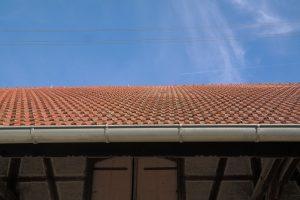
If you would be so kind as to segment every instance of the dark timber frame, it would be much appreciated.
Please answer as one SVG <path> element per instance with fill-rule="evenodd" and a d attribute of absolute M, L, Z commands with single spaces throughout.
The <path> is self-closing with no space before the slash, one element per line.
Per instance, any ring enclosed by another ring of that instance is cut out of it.
<path fill-rule="evenodd" d="M 83 191 L 83 195 L 82 199 L 85 200 L 91 200 L 92 196 L 93 177 L 93 172 L 94 162 L 95 162 L 94 160 L 90 158 L 86 158 L 85 174 L 84 185 Z"/>
<path fill-rule="evenodd" d="M 0 200 L 18 200 L 18 196 L 17 198 L 16 194 L 9 190 L 9 189 L 5 184 L 4 182 L 0 180 Z"/>
<path fill-rule="evenodd" d="M 178 158 L 177 160 L 176 158 L 177 166 L 177 188 L 178 200 L 186 200 L 186 191 L 185 184 L 186 186 L 185 172 L 185 160 L 182 158 Z"/>
<path fill-rule="evenodd" d="M 251 158 L 251 167 L 254 179 L 253 180 L 253 186 L 255 186 L 259 178 L 262 168 L 262 166 L 261 159 L 256 157 L 252 157 L 254 158 Z"/>
<path fill-rule="evenodd" d="M 300 159 L 298 158 L 294 158 L 288 157 L 286 158 L 274 158 L 269 160 L 265 165 L 261 172 L 259 179 L 256 184 L 253 191 L 251 198 L 251 200 L 263 199 L 268 200 L 279 200 L 281 195 L 282 190 L 285 183 L 287 183 L 297 169 L 297 164 L 298 166 Z"/>
<path fill-rule="evenodd" d="M 172 156 L 193 156 L 197 155 L 212 156 L 220 156 L 224 157 L 239 156 L 266 157 L 295 157 L 300 156 L 300 142 L 278 142 L 258 143 L 236 142 L 228 142 L 224 143 L 206 142 L 168 143 L 163 142 L 159 143 L 81 143 L 68 143 L 46 144 L 4 144 L 0 145 L 0 155 L 10 157 L 35 156 L 46 156 L 46 157 L 67 156 L 71 155 L 76 156 L 103 157 L 112 156 L 165 156 L 163 157 Z"/>
<path fill-rule="evenodd" d="M 227 162 L 227 158 L 220 158 L 218 164 L 216 171 L 216 174 L 213 185 L 212 186 L 209 197 L 209 200 L 216 200 L 218 197 L 218 195 L 222 179 L 224 175 L 225 170 Z"/>
<path fill-rule="evenodd" d="M 48 185 L 50 193 L 50 196 L 51 200 L 58 200 L 59 198 L 56 182 L 54 178 L 54 173 L 51 158 L 44 158 L 43 161 L 45 169 Z"/>
<path fill-rule="evenodd" d="M 228 157 L 221 157 L 218 162 L 215 176 L 198 176 L 184 175 L 184 158 L 176 157 L 163 157 L 176 163 L 177 163 L 177 167 L 169 167 L 148 170 L 177 170 L 177 184 L 178 200 L 186 200 L 186 191 L 185 189 L 186 181 L 214 181 L 210 191 L 209 199 L 213 200 L 217 199 L 222 181 L 227 180 L 236 181 L 245 180 L 252 181 L 254 186 L 253 194 L 251 198 L 259 200 L 276 200 L 280 198 L 284 184 L 291 180 L 296 181 L 299 185 L 299 178 L 300 176 L 297 167 L 300 162 L 300 157 L 286 157 L 268 158 L 269 162 L 262 167 L 260 157 L 253 157 L 249 158 L 251 163 L 252 175 L 224 175 L 225 170 Z M 98 170 L 127 170 L 123 168 L 100 168 L 94 167 L 96 162 L 100 162 L 111 157 L 107 157 L 103 158 L 87 158 L 85 172 L 84 176 L 54 176 L 51 158 L 43 158 L 43 162 L 46 170 L 46 176 L 30 177 L 18 177 L 21 158 L 11 158 L 7 177 L 2 177 L 0 182 L 7 182 L 7 187 L 3 187 L 0 184 L 0 200 L 18 200 L 18 195 L 16 187 L 17 183 L 22 182 L 36 182 L 47 181 L 52 200 L 59 200 L 56 183 L 58 181 L 80 181 L 84 182 L 83 195 L 83 200 L 92 200 L 93 171 Z M 132 200 L 135 200 L 135 190 L 133 186 Z M 133 166 L 135 162 L 133 158 Z"/>
<path fill-rule="evenodd" d="M 19 199 L 17 189 L 17 179 L 19 171 L 21 159 L 19 158 L 12 158 L 9 163 L 8 173 L 7 186 L 7 190 L 10 191 L 11 194 L 13 194 L 15 199 Z"/>
<path fill-rule="evenodd" d="M 19 195 L 17 189 L 17 184 L 18 180 L 17 180 L 19 172 L 20 165 L 21 159 L 19 158 L 11 158 L 9 163 L 8 172 L 6 180 L 2 180 L 0 180 L 0 200 L 17 200 L 19 199 Z M 4 181 L 7 183 L 5 185 Z"/>

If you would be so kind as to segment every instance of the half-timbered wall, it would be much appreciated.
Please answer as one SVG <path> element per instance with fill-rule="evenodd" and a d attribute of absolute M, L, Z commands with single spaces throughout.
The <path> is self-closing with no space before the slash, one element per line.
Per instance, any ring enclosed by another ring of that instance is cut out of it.
<path fill-rule="evenodd" d="M 228 158 L 212 157 L 188 157 L 184 158 L 128 157 L 96 158 L 76 157 L 45 158 L 37 157 L 26 157 L 24 158 L 0 158 L 0 174 L 1 180 L 0 189 L 3 199 L 14 199 L 13 194 L 17 199 L 24 200 L 32 200 L 36 199 L 51 200 L 113 200 L 115 199 L 134 200 L 211 200 L 215 199 L 222 200 L 238 200 L 249 199 L 253 193 L 255 186 L 258 182 L 262 170 L 268 161 L 268 159 L 253 158 L 247 157 L 232 157 Z M 300 199 L 300 191 L 299 187 L 300 181 L 299 166 L 298 166 L 282 189 L 281 200 L 294 200 Z M 3 198 L 4 193 L 8 195 Z"/>

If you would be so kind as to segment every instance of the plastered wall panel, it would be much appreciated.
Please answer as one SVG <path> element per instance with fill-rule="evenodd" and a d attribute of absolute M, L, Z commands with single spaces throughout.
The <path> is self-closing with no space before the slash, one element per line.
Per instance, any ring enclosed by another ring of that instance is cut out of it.
<path fill-rule="evenodd" d="M 68 181 L 66 182 L 57 182 L 58 191 L 60 200 L 81 200 L 83 195 L 82 193 L 83 191 L 83 182 L 77 181 L 71 181 L 73 182 Z"/>
<path fill-rule="evenodd" d="M 218 200 L 246 200 L 249 198 L 252 193 L 253 189 L 252 182 L 248 181 L 222 181 L 219 193 Z"/>
<path fill-rule="evenodd" d="M 252 174 L 251 171 L 250 159 L 247 157 L 238 157 L 236 158 L 229 158 L 227 159 L 227 163 L 225 171 L 225 175 L 250 175 Z"/>
<path fill-rule="evenodd" d="M 185 174 L 188 175 L 197 175 L 210 176 L 214 176 L 216 172 L 216 168 L 218 163 L 219 158 L 215 157 L 189 157 L 185 158 Z"/>
<path fill-rule="evenodd" d="M 53 167 L 54 173 L 56 176 L 79 176 L 84 175 L 84 174 L 86 159 L 85 157 L 63 157 L 59 158 L 52 158 Z"/>
<path fill-rule="evenodd" d="M 19 186 L 20 196 L 20 200 L 50 200 L 50 194 L 48 188 L 48 186 L 46 182 L 36 182 L 28 183 L 30 182 L 26 182 L 22 183 L 19 183 L 18 188 Z"/>
<path fill-rule="evenodd" d="M 187 200 L 208 200 L 211 188 L 211 187 L 213 183 L 212 181 L 187 181 L 186 184 L 186 196 Z"/>
<path fill-rule="evenodd" d="M 0 177 L 7 176 L 8 169 L 9 159 L 10 158 L 6 158 L 0 157 Z"/>
<path fill-rule="evenodd" d="M 19 176 L 45 176 L 45 171 L 43 163 L 43 158 L 37 157 L 25 157 L 21 159 L 19 174 Z"/>

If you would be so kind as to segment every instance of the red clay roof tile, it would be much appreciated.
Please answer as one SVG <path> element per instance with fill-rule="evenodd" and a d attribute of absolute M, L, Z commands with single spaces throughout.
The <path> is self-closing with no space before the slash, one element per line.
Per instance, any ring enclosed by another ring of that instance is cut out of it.
<path fill-rule="evenodd" d="M 95 125 L 116 124 L 120 125 L 141 124 L 232 124 L 250 124 L 254 123 L 267 124 L 300 124 L 300 83 L 294 84 L 269 84 L 223 85 L 179 86 L 128 87 L 82 87 L 64 88 L 60 87 L 54 88 L 24 88 L 0 89 L 0 126 L 31 126 L 54 125 Z"/>

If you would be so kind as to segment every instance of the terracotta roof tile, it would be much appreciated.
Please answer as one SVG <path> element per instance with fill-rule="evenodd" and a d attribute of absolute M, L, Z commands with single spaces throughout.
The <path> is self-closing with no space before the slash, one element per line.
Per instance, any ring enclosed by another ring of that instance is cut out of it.
<path fill-rule="evenodd" d="M 38 88 L 6 88 L 0 89 L 0 126 L 18 126 L 67 125 L 95 125 L 116 124 L 120 125 L 141 124 L 238 124 L 249 124 L 253 123 L 268 124 L 300 124 L 300 83 L 293 84 L 269 84 L 223 85 L 179 86 L 128 87 L 110 87 Z"/>

